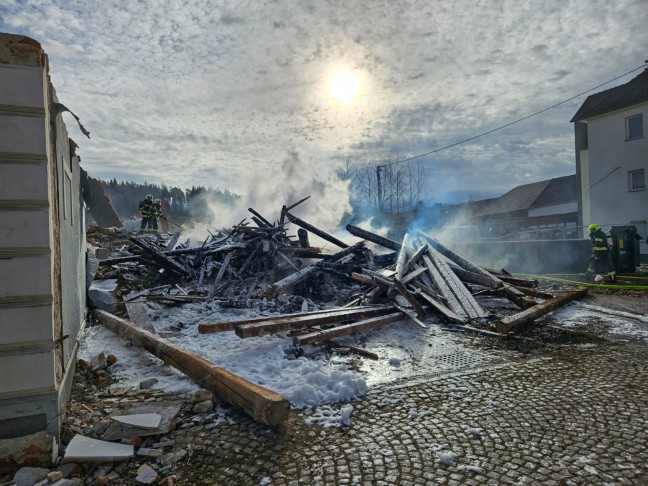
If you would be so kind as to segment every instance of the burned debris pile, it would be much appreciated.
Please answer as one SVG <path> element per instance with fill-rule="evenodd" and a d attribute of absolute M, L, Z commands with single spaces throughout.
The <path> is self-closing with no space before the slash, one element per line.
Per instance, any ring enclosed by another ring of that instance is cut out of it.
<path fill-rule="evenodd" d="M 205 334 L 233 331 L 240 339 L 282 333 L 291 338 L 295 356 L 303 346 L 319 344 L 377 360 L 377 355 L 366 349 L 336 342 L 336 338 L 357 334 L 398 322 L 410 321 L 425 329 L 436 318 L 457 329 L 507 336 L 554 309 L 584 294 L 585 289 L 550 294 L 537 289 L 537 281 L 517 278 L 503 271 L 485 269 L 466 260 L 421 231 L 405 235 L 400 243 L 352 225 L 345 226 L 356 242 L 348 243 L 295 216 L 291 211 L 307 199 L 282 208 L 278 219 L 272 222 L 251 207 L 251 222 L 244 220 L 231 228 L 212 232 L 202 244 L 179 243 L 181 235 L 130 235 L 99 229 L 88 232 L 88 240 L 95 246 L 110 246 L 110 252 L 99 250 L 98 277 L 115 281 L 113 294 L 122 297 L 106 307 L 102 299 L 95 315 L 98 321 L 135 345 L 146 350 L 191 378 L 208 390 L 266 425 L 277 425 L 287 418 L 289 403 L 284 397 L 215 366 L 201 357 L 169 343 L 157 333 L 147 313 L 147 302 L 154 301 L 159 305 L 179 305 L 190 302 L 202 302 L 222 308 L 257 307 L 267 315 L 244 320 L 198 323 L 198 333 Z M 489 313 L 480 302 L 481 296 L 503 296 L 520 309 L 517 314 L 502 316 Z M 312 235 L 335 247 L 334 251 L 310 245 Z M 297 234 L 289 234 L 296 226 Z"/>
<path fill-rule="evenodd" d="M 538 290 L 536 281 L 514 277 L 506 272 L 485 269 L 463 258 L 421 231 L 405 235 L 400 243 L 352 225 L 345 226 L 356 242 L 348 243 L 295 216 L 292 211 L 306 199 L 289 206 L 283 206 L 278 219 L 273 222 L 251 207 L 251 221 L 244 220 L 231 228 L 213 232 L 199 245 L 190 247 L 190 242 L 180 243 L 180 232 L 168 238 L 148 235 L 132 235 L 112 246 L 111 255 L 99 261 L 99 275 L 103 278 L 118 278 L 118 289 L 130 317 L 151 331 L 152 327 L 146 321 L 145 301 L 156 301 L 174 304 L 195 301 L 216 302 L 222 307 L 242 307 L 275 301 L 284 303 L 272 309 L 282 315 L 237 322 L 209 322 L 200 324 L 199 332 L 209 333 L 233 330 L 241 338 L 288 331 L 297 346 L 330 340 L 343 335 L 354 334 L 402 320 L 410 320 L 424 328 L 426 318 L 436 315 L 453 325 L 468 329 L 490 330 L 506 335 L 585 292 L 584 288 L 562 296 Z M 490 315 L 479 303 L 480 296 L 502 295 L 520 309 L 520 314 L 509 316 Z M 311 234 L 336 247 L 335 251 L 310 245 Z M 289 234 L 296 226 L 297 234 Z"/>

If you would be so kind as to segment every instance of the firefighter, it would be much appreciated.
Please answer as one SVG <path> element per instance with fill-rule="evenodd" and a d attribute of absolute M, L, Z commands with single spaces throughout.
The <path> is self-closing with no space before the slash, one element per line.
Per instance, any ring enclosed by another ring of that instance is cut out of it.
<path fill-rule="evenodd" d="M 142 220 L 140 230 L 140 232 L 144 232 L 153 229 L 153 219 L 155 219 L 155 206 L 152 195 L 148 194 L 144 200 L 139 203 L 138 209 L 142 216 Z"/>
<path fill-rule="evenodd" d="M 610 257 L 610 247 L 607 241 L 607 237 L 598 224 L 593 223 L 588 226 L 590 239 L 592 243 L 592 255 L 590 260 L 590 264 L 587 270 L 587 274 L 596 274 L 595 280 L 598 282 L 603 279 L 602 275 L 606 276 L 609 282 L 616 282 L 616 274 L 611 264 Z"/>

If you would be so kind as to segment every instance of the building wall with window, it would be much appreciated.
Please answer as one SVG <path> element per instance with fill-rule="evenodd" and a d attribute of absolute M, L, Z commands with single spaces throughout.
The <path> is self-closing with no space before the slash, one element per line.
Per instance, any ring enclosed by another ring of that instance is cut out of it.
<path fill-rule="evenodd" d="M 648 214 L 648 192 L 646 188 L 646 173 L 648 169 L 648 136 L 646 122 L 648 118 L 648 101 L 587 120 L 587 149 L 580 151 L 580 176 L 583 223 L 585 227 L 594 221 L 602 226 L 635 224 L 641 236 L 646 237 Z"/>

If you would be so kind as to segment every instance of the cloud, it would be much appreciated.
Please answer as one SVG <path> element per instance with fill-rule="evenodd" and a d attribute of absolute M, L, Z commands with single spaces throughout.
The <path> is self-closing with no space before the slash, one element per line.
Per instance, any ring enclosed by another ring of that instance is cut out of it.
<path fill-rule="evenodd" d="M 648 11 L 643 0 L 608 1 L 602 0 L 481 1 L 467 8 L 465 2 L 414 0 L 403 2 L 365 2 L 281 0 L 247 4 L 230 0 L 215 5 L 207 0 L 70 2 L 63 0 L 5 0 L 0 7 L 0 30 L 28 35 L 38 40 L 49 54 L 51 74 L 59 99 L 74 111 L 93 135 L 87 141 L 68 123 L 70 134 L 79 144 L 83 166 L 93 175 L 122 177 L 183 186 L 204 185 L 229 189 L 251 199 L 278 192 L 274 205 L 305 194 L 296 182 L 306 173 L 306 188 L 323 198 L 321 188 L 335 184 L 330 168 L 339 159 L 379 160 L 389 153 L 406 157 L 429 152 L 474 136 L 544 108 L 640 65 L 645 58 L 644 46 L 648 43 Z M 573 129 L 569 120 L 585 97 L 529 120 L 465 144 L 424 157 L 434 173 L 436 200 L 467 192 L 501 194 L 516 185 L 574 172 Z M 361 97 L 347 108 L 334 104 L 326 94 L 326 79 L 339 68 L 353 69 L 362 79 Z M 343 185 L 335 196 L 346 201 Z M 326 203 L 313 200 L 315 208 Z"/>

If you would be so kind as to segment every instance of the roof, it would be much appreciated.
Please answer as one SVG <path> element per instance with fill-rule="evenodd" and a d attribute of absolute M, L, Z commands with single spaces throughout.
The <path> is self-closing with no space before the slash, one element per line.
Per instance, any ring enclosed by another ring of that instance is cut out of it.
<path fill-rule="evenodd" d="M 585 120 L 608 113 L 648 101 L 648 67 L 643 72 L 631 80 L 627 83 L 589 96 L 585 101 L 571 120 L 571 122 L 576 122 Z"/>
<path fill-rule="evenodd" d="M 539 196 L 533 204 L 532 207 L 536 208 L 536 207 L 553 205 L 567 203 L 577 201 L 577 192 L 576 175 L 571 175 L 552 179 L 551 179 L 545 189 Z"/>
<path fill-rule="evenodd" d="M 473 216 L 487 216 L 523 210 L 527 211 L 533 207 L 537 207 L 572 202 L 577 200 L 576 188 L 576 175 L 570 175 L 518 186 L 475 212 Z"/>

